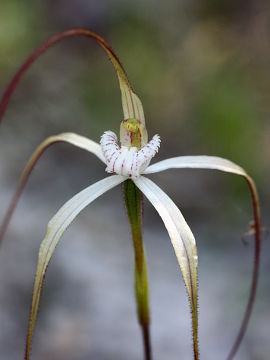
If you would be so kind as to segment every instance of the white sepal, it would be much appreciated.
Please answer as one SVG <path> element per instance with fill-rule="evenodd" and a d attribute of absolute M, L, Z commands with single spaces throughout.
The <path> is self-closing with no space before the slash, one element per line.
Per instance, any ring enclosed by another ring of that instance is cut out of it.
<path fill-rule="evenodd" d="M 192 292 L 192 287 L 196 294 L 197 278 L 197 262 L 198 260 L 195 239 L 181 212 L 171 199 L 151 180 L 143 176 L 133 180 L 136 185 L 144 194 L 156 209 L 162 219 L 171 239 L 187 288 L 189 294 L 191 298 L 193 297 Z"/>
<path fill-rule="evenodd" d="M 38 261 L 35 279 L 31 309 L 27 340 L 27 353 L 29 353 L 31 345 L 32 336 L 39 305 L 40 297 L 45 274 L 47 267 L 56 247 L 64 232 L 70 224 L 83 209 L 100 196 L 125 180 L 125 178 L 120 176 L 111 176 L 109 177 L 97 182 L 80 192 L 68 201 L 56 214 L 49 222 L 47 228 L 47 232 L 45 237 L 41 244 L 39 252 Z"/>
<path fill-rule="evenodd" d="M 197 292 L 197 267 L 198 261 L 197 250 L 195 240 L 193 235 L 183 216 L 178 208 L 170 198 L 154 183 L 149 179 L 141 176 L 137 179 L 132 179 L 136 185 L 148 199 L 156 209 L 162 219 L 167 230 L 173 246 L 182 274 L 187 290 L 190 302 L 192 318 L 193 340 L 195 354 L 198 350 L 198 315 Z"/>

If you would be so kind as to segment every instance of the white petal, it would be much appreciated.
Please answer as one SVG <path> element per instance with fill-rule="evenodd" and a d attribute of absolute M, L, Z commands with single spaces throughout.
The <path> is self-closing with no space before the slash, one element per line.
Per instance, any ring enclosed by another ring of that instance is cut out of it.
<path fill-rule="evenodd" d="M 102 162 L 106 164 L 101 148 L 99 144 L 85 137 L 78 135 L 74 133 L 63 133 L 57 135 L 51 136 L 44 140 L 36 149 L 31 156 L 21 175 L 15 194 L 14 194 L 7 211 L 3 221 L 0 227 L 0 244 L 1 244 L 14 211 L 17 203 L 30 175 L 32 172 L 36 164 L 42 155 L 48 148 L 57 143 L 64 142 L 68 143 L 88 151 L 93 154 L 97 156 Z"/>
<path fill-rule="evenodd" d="M 85 137 L 74 133 L 63 133 L 56 136 L 53 136 L 48 139 L 50 139 L 57 138 L 60 143 L 60 141 L 67 142 L 78 147 L 88 151 L 89 152 L 97 156 L 102 162 L 106 164 L 106 162 L 102 152 L 100 144 Z"/>
<path fill-rule="evenodd" d="M 40 296 L 47 266 L 60 239 L 66 229 L 75 218 L 83 209 L 97 198 L 106 192 L 119 184 L 125 180 L 124 177 L 115 175 L 101 180 L 78 193 L 65 204 L 48 223 L 46 236 L 42 242 L 40 247 L 37 268 L 34 286 L 33 296 L 29 323 L 26 352 L 29 353 L 31 345 L 31 341 L 39 304 Z M 106 223 L 106 219 L 104 219 L 104 223 Z"/>
<path fill-rule="evenodd" d="M 136 185 L 144 194 L 156 209 L 162 219 L 170 237 L 183 277 L 189 296 L 192 314 L 193 333 L 194 341 L 197 347 L 197 328 L 198 324 L 197 313 L 197 264 L 198 262 L 197 251 L 194 237 L 191 231 L 179 209 L 169 197 L 155 184 L 150 180 L 142 176 L 137 179 L 132 179 Z"/>
<path fill-rule="evenodd" d="M 239 175 L 246 176 L 246 171 L 236 164 L 226 159 L 218 157 L 212 156 L 180 156 L 161 161 L 151 165 L 144 172 L 144 174 L 147 174 L 159 172 L 169 169 L 176 168 L 191 168 L 210 169 L 214 169 L 227 172 L 234 173 Z"/>

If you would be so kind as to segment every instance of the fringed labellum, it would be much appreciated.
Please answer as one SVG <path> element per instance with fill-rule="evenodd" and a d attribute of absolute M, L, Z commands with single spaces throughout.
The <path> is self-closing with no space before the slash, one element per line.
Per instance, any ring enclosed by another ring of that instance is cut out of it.
<path fill-rule="evenodd" d="M 102 135 L 100 143 L 107 166 L 106 171 L 109 173 L 113 173 L 132 178 L 138 178 L 148 166 L 151 160 L 158 151 L 160 144 L 160 137 L 156 134 L 152 139 L 152 140 L 141 148 L 139 148 L 139 141 L 135 139 L 141 139 L 139 127 L 135 127 L 126 132 L 126 138 L 129 139 L 133 137 L 138 146 L 129 146 L 123 145 L 119 147 L 116 134 L 111 131 L 107 131 Z M 134 120 L 133 119 L 132 124 L 133 126 Z"/>

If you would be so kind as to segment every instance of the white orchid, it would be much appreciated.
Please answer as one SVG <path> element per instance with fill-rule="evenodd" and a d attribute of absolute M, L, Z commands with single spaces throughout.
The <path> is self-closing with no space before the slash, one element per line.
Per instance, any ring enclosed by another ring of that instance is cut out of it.
<path fill-rule="evenodd" d="M 141 193 L 147 198 L 157 211 L 163 221 L 168 233 L 180 267 L 189 298 L 192 316 L 194 360 L 199 358 L 198 343 L 197 271 L 198 258 L 196 245 L 194 237 L 180 210 L 168 195 L 150 179 L 145 176 L 173 168 L 212 169 L 242 176 L 247 182 L 251 193 L 253 206 L 255 235 L 254 269 L 250 296 L 242 325 L 228 358 L 233 358 L 245 332 L 252 308 L 255 296 L 258 273 L 260 244 L 260 218 L 257 192 L 253 181 L 242 168 L 230 161 L 222 158 L 209 156 L 179 156 L 161 161 L 150 165 L 150 162 L 157 152 L 160 145 L 160 138 L 156 134 L 149 143 L 145 122 L 143 108 L 141 102 L 130 86 L 124 70 L 114 52 L 102 38 L 94 33 L 83 29 L 77 29 L 60 34 L 50 39 L 32 54 L 17 73 L 10 84 L 5 93 L 0 108 L 0 116 L 2 116 L 13 92 L 21 77 L 25 71 L 39 55 L 52 45 L 66 37 L 77 36 L 84 36 L 92 38 L 103 47 L 114 65 L 119 79 L 122 96 L 122 102 L 124 118 L 120 125 L 120 146 L 116 134 L 107 130 L 101 137 L 100 144 L 82 136 L 72 133 L 65 133 L 47 138 L 36 150 L 29 161 L 21 177 L 19 184 L 1 228 L 0 240 L 4 235 L 18 199 L 34 166 L 44 151 L 50 146 L 56 143 L 65 142 L 86 150 L 95 156 L 106 165 L 105 171 L 113 174 L 91 185 L 74 196 L 63 206 L 48 223 L 46 235 L 40 246 L 33 295 L 25 356 L 26 360 L 30 358 L 30 350 L 32 337 L 40 300 L 40 296 L 46 270 L 55 249 L 65 230 L 83 209 L 104 193 L 124 182 L 124 195 L 131 227 L 135 254 L 135 269 L 136 293 L 138 316 L 143 332 L 145 351 L 145 359 L 151 359 L 151 351 L 149 329 L 148 285 L 146 263 L 142 239 L 141 224 Z"/>

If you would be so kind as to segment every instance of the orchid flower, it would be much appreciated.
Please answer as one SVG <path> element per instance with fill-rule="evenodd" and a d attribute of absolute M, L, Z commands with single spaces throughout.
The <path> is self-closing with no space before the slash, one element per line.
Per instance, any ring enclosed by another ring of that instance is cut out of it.
<path fill-rule="evenodd" d="M 142 216 L 141 207 L 142 196 L 144 195 L 154 207 L 160 216 L 166 228 L 176 256 L 188 294 L 192 318 L 193 346 L 194 360 L 199 359 L 198 340 L 198 321 L 197 276 L 198 256 L 194 237 L 180 210 L 166 193 L 150 179 L 145 176 L 171 169 L 189 168 L 194 169 L 211 169 L 238 175 L 246 179 L 251 195 L 253 208 L 255 241 L 254 262 L 253 275 L 249 299 L 242 324 L 228 358 L 233 358 L 244 335 L 251 312 L 255 297 L 258 274 L 260 246 L 260 216 L 257 191 L 253 180 L 241 167 L 226 159 L 210 156 L 179 156 L 160 161 L 150 165 L 152 159 L 158 151 L 161 143 L 160 137 L 156 134 L 149 142 L 146 128 L 143 108 L 140 100 L 131 87 L 123 67 L 111 47 L 98 35 L 88 30 L 82 29 L 76 29 L 62 33 L 51 38 L 32 53 L 16 74 L 7 88 L 0 105 L 0 119 L 2 117 L 11 97 L 23 74 L 38 57 L 51 46 L 63 39 L 75 36 L 83 36 L 95 40 L 106 52 L 113 64 L 119 80 L 122 97 L 122 103 L 124 118 L 120 123 L 120 144 L 116 134 L 111 131 L 104 132 L 99 143 L 82 136 L 72 133 L 65 133 L 47 138 L 34 152 L 27 164 L 21 176 L 18 187 L 9 207 L 0 230 L 0 241 L 2 240 L 20 195 L 35 165 L 45 150 L 54 144 L 61 142 L 65 142 L 83 149 L 96 156 L 105 166 L 105 172 L 112 174 L 81 191 L 63 205 L 48 223 L 46 235 L 40 246 L 36 271 L 25 355 L 25 359 L 29 360 L 33 333 L 37 315 L 46 270 L 57 245 L 66 229 L 85 207 L 109 190 L 123 183 L 124 197 L 133 238 L 135 266 L 135 285 L 138 319 L 142 329 L 144 344 L 145 359 L 151 360 L 151 352 L 149 324 L 150 320 L 147 271 L 146 260 L 142 237 L 141 220 Z"/>

